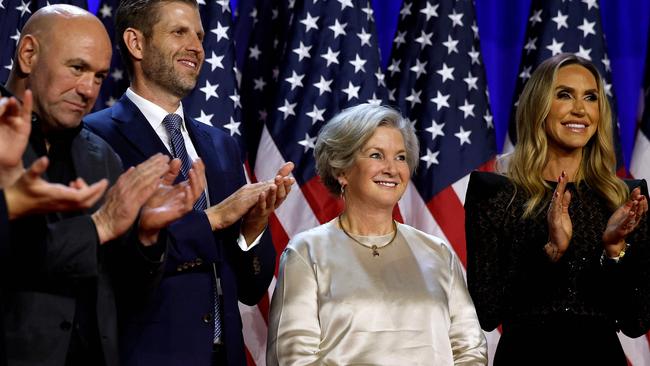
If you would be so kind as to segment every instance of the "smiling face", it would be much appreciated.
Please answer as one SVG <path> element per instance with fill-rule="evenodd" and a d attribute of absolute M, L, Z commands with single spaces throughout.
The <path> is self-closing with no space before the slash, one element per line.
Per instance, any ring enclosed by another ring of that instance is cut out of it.
<path fill-rule="evenodd" d="M 143 46 L 142 71 L 146 79 L 167 92 L 179 98 L 186 96 L 194 87 L 197 81 L 201 66 L 204 60 L 204 51 L 202 45 L 204 34 L 198 9 L 186 3 L 178 2 L 169 2 L 161 4 L 158 10 L 159 20 L 153 27 L 151 36 L 146 39 Z"/>
<path fill-rule="evenodd" d="M 101 84 L 108 72 L 112 53 L 110 40 L 101 22 L 89 15 L 85 17 L 63 18 L 51 22 L 51 30 L 42 33 L 37 37 L 40 45 L 37 62 L 31 66 L 28 87 L 32 89 L 34 97 L 34 111 L 41 116 L 45 124 L 44 129 L 57 130 L 79 126 L 83 116 L 87 114 L 93 106 L 100 90 Z"/>
<path fill-rule="evenodd" d="M 404 192 L 409 181 L 410 177 L 409 167 L 406 161 L 406 151 L 404 141 L 401 132 L 393 127 L 381 126 L 376 129 L 374 133 L 357 154 L 353 165 L 349 168 L 339 177 L 339 181 L 345 185 L 345 194 L 346 204 L 356 204 L 368 209 L 385 209 L 392 210 Z"/>
<path fill-rule="evenodd" d="M 548 140 L 548 148 L 551 153 L 555 152 L 560 154 L 573 152 L 577 149 L 581 150 L 596 132 L 600 118 L 600 113 L 598 99 L 598 85 L 595 77 L 589 70 L 582 66 L 576 64 L 572 64 L 560 68 L 557 73 L 553 88 L 552 100 L 550 110 L 545 122 L 545 130 Z"/>

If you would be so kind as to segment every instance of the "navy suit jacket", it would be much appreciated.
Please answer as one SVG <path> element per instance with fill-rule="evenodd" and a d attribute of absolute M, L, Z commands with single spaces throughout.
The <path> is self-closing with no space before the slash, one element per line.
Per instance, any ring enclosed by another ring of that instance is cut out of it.
<path fill-rule="evenodd" d="M 210 365 L 213 339 L 213 288 L 215 282 L 213 268 L 217 271 L 223 291 L 222 304 L 222 327 L 228 365 L 246 365 L 241 319 L 237 301 L 252 305 L 257 303 L 266 292 L 274 274 L 275 251 L 267 229 L 257 246 L 246 252 L 240 249 L 236 241 L 239 234 L 239 224 L 213 233 L 205 212 L 192 211 L 169 226 L 167 232 L 171 239 L 166 258 L 165 273 L 151 301 L 143 306 L 129 306 L 128 299 L 118 300 L 122 320 L 120 349 L 123 365 Z M 170 154 L 142 113 L 133 102 L 125 95 L 111 107 L 84 118 L 88 127 L 108 142 L 121 158 L 125 168 L 136 165 L 157 152 Z M 185 116 L 185 124 L 197 152 L 205 164 L 210 204 L 216 205 L 246 183 L 237 142 L 220 129 L 205 125 Z"/>

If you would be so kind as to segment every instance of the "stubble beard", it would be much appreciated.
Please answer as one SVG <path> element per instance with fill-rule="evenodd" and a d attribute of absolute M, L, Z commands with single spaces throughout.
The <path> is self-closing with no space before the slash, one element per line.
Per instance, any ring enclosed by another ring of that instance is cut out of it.
<path fill-rule="evenodd" d="M 198 77 L 198 73 L 194 76 L 189 76 L 183 77 L 174 67 L 173 61 L 167 63 L 164 55 L 155 48 L 151 48 L 152 56 L 143 58 L 142 63 L 142 70 L 146 79 L 152 81 L 173 95 L 181 99 L 188 95 L 194 88 L 197 82 Z"/>

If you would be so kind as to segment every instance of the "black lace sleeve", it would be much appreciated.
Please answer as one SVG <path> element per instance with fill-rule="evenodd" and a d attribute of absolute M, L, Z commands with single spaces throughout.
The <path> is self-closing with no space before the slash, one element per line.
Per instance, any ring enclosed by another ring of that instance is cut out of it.
<path fill-rule="evenodd" d="M 485 331 L 492 331 L 503 321 L 505 277 L 506 267 L 502 262 L 506 257 L 502 253 L 507 247 L 508 240 L 503 238 L 503 232 L 494 228 L 502 228 L 504 215 L 508 202 L 507 196 L 512 194 L 512 187 L 507 178 L 493 173 L 473 172 L 470 177 L 465 203 L 467 256 L 467 272 L 468 288 L 476 308 L 481 326 Z"/>
<path fill-rule="evenodd" d="M 608 276 L 611 280 L 607 290 L 613 297 L 613 305 L 617 310 L 615 314 L 619 326 L 624 333 L 631 337 L 637 337 L 646 333 L 650 328 L 650 227 L 647 214 L 642 220 L 638 227 L 627 239 L 630 247 L 625 256 L 618 265 L 607 266 Z M 631 181 L 627 182 L 631 190 L 640 185 L 643 194 L 648 198 L 648 191 L 646 181 Z"/>

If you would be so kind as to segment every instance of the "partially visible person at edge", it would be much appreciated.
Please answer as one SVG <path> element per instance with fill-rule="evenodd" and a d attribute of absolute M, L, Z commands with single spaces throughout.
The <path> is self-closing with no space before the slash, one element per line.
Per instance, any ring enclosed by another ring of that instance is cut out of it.
<path fill-rule="evenodd" d="M 32 99 L 31 92 L 27 91 L 24 96 L 24 106 L 14 97 L 9 98 L 5 97 L 0 98 L 0 150 L 4 152 L 0 157 L 0 268 L 6 268 L 10 249 L 9 241 L 10 221 L 29 214 L 38 213 L 80 210 L 92 206 L 102 195 L 106 187 L 105 181 L 90 186 L 72 187 L 45 181 L 41 176 L 46 170 L 48 163 L 47 157 L 43 157 L 35 161 L 28 170 L 24 171 L 22 167 L 22 155 L 26 147 L 31 127 L 31 108 Z M 0 365 L 6 365 L 6 358 L 4 334 L 4 322 L 0 317 Z M 3 313 L 4 301 L 4 283 L 8 280 L 8 276 L 1 276 L 0 281 L 0 314 Z M 22 171 L 17 178 L 11 172 L 15 169 Z"/>
<path fill-rule="evenodd" d="M 344 110 L 325 125 L 319 134 L 315 149 L 317 169 L 323 182 L 331 193 L 341 196 L 345 206 L 341 215 L 325 224 L 299 234 L 292 238 L 281 258 L 279 277 L 272 301 L 268 332 L 267 365 L 280 365 L 487 365 L 486 342 L 465 284 L 462 266 L 456 255 L 443 240 L 392 220 L 393 209 L 403 194 L 418 163 L 419 145 L 413 127 L 396 111 L 387 107 L 362 104 Z"/>
<path fill-rule="evenodd" d="M 89 207 L 99 199 L 106 188 L 106 184 L 102 182 L 91 186 L 84 185 L 78 187 L 46 182 L 41 177 L 49 163 L 47 157 L 42 157 L 35 161 L 27 171 L 22 168 L 22 156 L 26 148 L 31 128 L 32 98 L 31 91 L 26 91 L 25 96 L 25 103 L 24 107 L 15 97 L 0 97 L 0 148 L 3 152 L 0 159 L 0 258 L 5 259 L 8 252 L 9 228 L 9 220 L 22 217 L 28 214 L 77 210 Z M 14 174 L 14 170 L 18 170 L 18 175 Z"/>
<path fill-rule="evenodd" d="M 81 119 L 92 107 L 97 97 L 101 83 L 108 71 L 111 57 L 111 44 L 103 25 L 95 16 L 82 9 L 68 5 L 51 5 L 36 11 L 24 26 L 6 87 L 0 87 L 2 95 L 24 100 L 26 112 L 33 96 L 32 126 L 28 141 L 23 141 L 24 126 L 20 128 L 20 144 L 27 143 L 22 159 L 24 164 L 33 167 L 25 174 L 20 162 L 3 170 L 1 179 L 8 184 L 24 185 L 27 189 L 26 196 L 41 194 L 47 183 L 60 190 L 66 186 L 78 191 L 91 191 L 91 196 L 72 211 L 64 212 L 71 207 L 64 203 L 46 199 L 38 204 L 59 204 L 55 213 L 41 214 L 53 208 L 28 210 L 10 222 L 7 265 L 3 267 L 2 319 L 4 323 L 6 357 L 9 365 L 118 365 L 115 287 L 116 283 L 128 283 L 133 291 L 125 296 L 135 297 L 149 293 L 161 268 L 167 239 L 159 233 L 162 228 L 191 209 L 197 193 L 202 190 L 201 170 L 199 165 L 189 182 L 171 186 L 180 168 L 180 161 L 157 155 L 123 174 L 119 158 L 104 141 L 84 128 Z M 103 199 L 97 201 L 107 186 L 111 187 Z"/>
<path fill-rule="evenodd" d="M 267 226 L 269 215 L 284 201 L 294 181 L 289 175 L 294 166 L 291 162 L 282 166 L 273 180 L 247 185 L 237 142 L 222 130 L 199 122 L 185 113 L 182 99 L 194 89 L 205 58 L 202 41 L 205 36 L 196 0 L 122 0 L 116 12 L 116 32 L 122 58 L 130 78 L 130 86 L 122 97 L 111 107 L 85 117 L 88 127 L 107 141 L 119 155 L 126 166 L 140 163 L 153 153 L 161 153 L 177 157 L 187 162 L 200 158 L 205 162 L 207 186 L 200 204 L 165 231 L 172 240 L 159 290 L 145 306 L 124 311 L 121 332 L 121 361 L 123 366 L 149 365 L 168 366 L 247 365 L 238 301 L 253 306 L 266 294 L 275 270 L 275 250 Z"/>
<path fill-rule="evenodd" d="M 648 209 L 646 181 L 623 181 L 616 176 L 611 113 L 603 80 L 591 62 L 571 54 L 559 54 L 543 62 L 532 75 L 520 96 L 516 115 L 517 129 L 517 144 L 513 153 L 499 161 L 497 173 L 475 172 L 471 175 L 465 204 L 468 264 L 467 269 L 468 285 L 483 329 L 490 332 L 502 323 L 502 332 L 493 365 L 628 365 L 617 335 L 618 330 L 631 337 L 637 337 L 647 332 L 650 326 L 650 243 L 646 213 Z"/>

